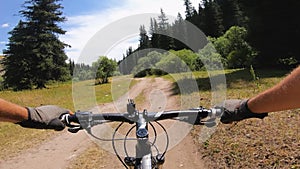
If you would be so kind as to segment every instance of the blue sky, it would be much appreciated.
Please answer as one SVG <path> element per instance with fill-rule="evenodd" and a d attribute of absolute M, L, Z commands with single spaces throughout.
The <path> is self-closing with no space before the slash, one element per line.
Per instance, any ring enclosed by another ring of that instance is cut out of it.
<path fill-rule="evenodd" d="M 60 37 L 61 40 L 73 47 L 66 49 L 66 52 L 69 58 L 76 60 L 80 55 L 82 50 L 88 41 L 100 30 L 104 27 L 120 19 L 133 15 L 147 13 L 159 13 L 161 7 L 166 14 L 176 17 L 179 11 L 184 17 L 184 9 L 183 0 L 63 0 L 62 2 L 64 16 L 67 16 L 67 21 L 61 24 L 62 28 L 67 31 L 66 35 Z M 0 0 L 0 54 L 6 47 L 5 45 L 8 41 L 8 32 L 13 29 L 21 18 L 18 12 L 23 8 L 21 7 L 25 0 Z M 120 40 L 120 42 L 111 47 L 110 52 L 100 55 L 106 55 L 112 58 L 120 59 L 127 48 L 130 46 L 136 47 L 138 36 L 131 36 Z M 190 0 L 196 8 L 201 0 Z"/>

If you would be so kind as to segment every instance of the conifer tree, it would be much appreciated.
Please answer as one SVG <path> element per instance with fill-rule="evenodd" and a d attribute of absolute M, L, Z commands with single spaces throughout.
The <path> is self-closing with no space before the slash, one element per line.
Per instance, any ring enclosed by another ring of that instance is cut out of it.
<path fill-rule="evenodd" d="M 150 47 L 149 36 L 148 38 L 147 32 L 144 25 L 141 25 L 140 28 L 140 36 L 139 43 L 140 41 L 139 48 L 140 49 L 145 49 Z"/>
<path fill-rule="evenodd" d="M 214 1 L 212 0 L 204 0 L 204 15 L 205 19 L 204 20 L 205 24 L 204 31 L 208 36 L 217 37 L 221 36 L 224 32 L 222 13 L 222 12 L 219 5 Z"/>
<path fill-rule="evenodd" d="M 24 89 L 29 89 L 35 86 L 38 88 L 44 88 L 46 84 L 49 80 L 65 80 L 69 78 L 70 73 L 66 62 L 67 58 L 64 50 L 68 45 L 60 41 L 58 36 L 66 33 L 58 25 L 58 24 L 65 21 L 65 17 L 62 16 L 62 7 L 58 2 L 61 0 L 27 0 L 24 5 L 24 10 L 21 10 L 20 13 L 26 21 L 20 21 L 18 25 L 10 32 L 11 37 L 9 39 L 8 49 L 3 52 L 8 56 L 4 59 L 4 82 L 8 87 L 12 87 L 17 90 Z"/>
<path fill-rule="evenodd" d="M 185 10 L 186 8 L 185 12 L 186 16 L 185 14 L 186 18 L 186 20 L 190 20 L 194 14 L 193 11 L 194 13 L 194 9 L 191 2 L 189 1 L 191 0 L 184 0 Z"/>

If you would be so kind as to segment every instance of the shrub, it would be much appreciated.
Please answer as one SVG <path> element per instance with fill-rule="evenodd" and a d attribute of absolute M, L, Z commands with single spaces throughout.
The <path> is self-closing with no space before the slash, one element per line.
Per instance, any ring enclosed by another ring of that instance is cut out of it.
<path fill-rule="evenodd" d="M 247 36 L 247 31 L 244 27 L 232 26 L 224 35 L 218 38 L 210 38 L 216 49 L 221 55 L 221 56 L 227 60 L 228 66 L 230 68 L 240 68 L 249 67 L 252 63 L 257 54 L 257 52 L 250 46 L 246 40 Z"/>

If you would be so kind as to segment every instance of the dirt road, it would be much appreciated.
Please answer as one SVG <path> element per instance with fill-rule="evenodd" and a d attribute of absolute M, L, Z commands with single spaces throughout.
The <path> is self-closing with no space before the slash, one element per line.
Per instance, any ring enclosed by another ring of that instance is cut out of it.
<path fill-rule="evenodd" d="M 64 132 L 39 146 L 25 151 L 18 156 L 5 161 L 0 161 L 0 168 L 3 169 L 51 169 L 65 169 L 72 160 L 73 160 L 90 146 L 93 144 L 90 138 L 83 132 L 76 134 L 72 134 Z M 141 94 L 144 94 L 145 101 L 137 106 L 137 108 L 146 108 L 150 111 L 169 110 L 178 108 L 178 99 L 172 95 L 171 89 L 172 89 L 171 83 L 161 78 L 149 79 L 151 78 L 144 78 L 138 83 L 126 94 L 113 103 L 101 105 L 97 108 L 101 111 L 115 111 L 118 106 L 118 110 L 123 109 L 121 105 L 126 106 L 127 98 L 135 98 Z M 189 133 L 179 144 L 178 144 L 169 151 L 167 152 L 166 161 L 164 165 L 164 169 L 170 169 L 179 168 L 183 169 L 200 168 L 205 168 L 203 161 L 201 159 L 201 155 L 197 152 L 197 148 L 193 142 L 193 138 Z M 123 168 L 121 164 L 114 155 L 107 150 L 104 155 L 106 157 L 105 162 L 105 168 L 114 168 L 116 169 Z"/>

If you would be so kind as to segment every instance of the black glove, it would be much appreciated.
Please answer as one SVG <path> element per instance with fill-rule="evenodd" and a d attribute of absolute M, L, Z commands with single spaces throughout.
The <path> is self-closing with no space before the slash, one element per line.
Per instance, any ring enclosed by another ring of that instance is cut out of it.
<path fill-rule="evenodd" d="M 59 131 L 64 129 L 65 128 L 65 124 L 59 119 L 63 114 L 67 114 L 71 112 L 70 111 L 66 109 L 58 107 L 59 106 L 49 105 L 45 105 L 47 106 L 42 106 L 34 108 L 28 107 L 27 106 L 28 114 L 28 120 L 25 120 L 21 122 L 17 123 L 23 127 L 29 128 L 44 129 L 53 129 Z"/>
<path fill-rule="evenodd" d="M 249 109 L 247 104 L 248 100 L 226 100 L 223 104 L 224 111 L 221 117 L 221 122 L 226 124 L 231 123 L 235 121 L 239 121 L 250 118 L 258 118 L 262 119 L 267 116 L 268 116 L 268 113 L 254 113 Z"/>

